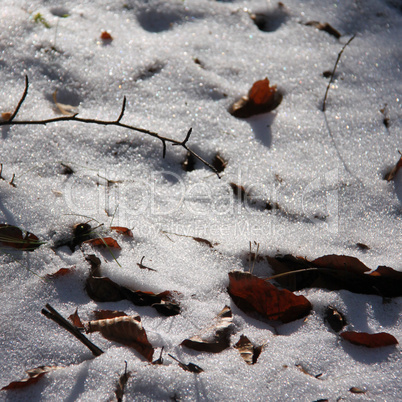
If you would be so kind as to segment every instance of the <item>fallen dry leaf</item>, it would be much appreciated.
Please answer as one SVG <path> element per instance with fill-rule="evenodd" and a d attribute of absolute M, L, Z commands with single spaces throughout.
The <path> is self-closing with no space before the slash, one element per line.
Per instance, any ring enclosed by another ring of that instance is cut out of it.
<path fill-rule="evenodd" d="M 195 350 L 215 353 L 219 353 L 230 346 L 230 335 L 232 328 L 232 313 L 230 307 L 226 306 L 218 315 L 216 321 L 213 326 L 209 327 L 200 334 L 184 340 L 181 345 Z"/>
<path fill-rule="evenodd" d="M 95 310 L 93 312 L 95 316 L 96 320 L 109 319 L 115 318 L 123 316 L 127 316 L 128 315 L 124 312 L 119 311 L 103 310 Z"/>
<path fill-rule="evenodd" d="M 156 294 L 150 292 L 134 291 L 118 284 L 106 277 L 96 276 L 100 274 L 100 262 L 98 258 L 94 256 L 88 256 L 86 259 L 91 263 L 91 272 L 86 281 L 85 289 L 90 298 L 96 301 L 101 302 L 119 301 L 126 299 L 138 306 L 152 306 L 161 314 L 167 316 L 171 316 L 179 314 L 181 310 L 179 304 L 174 300 L 173 292 L 167 291 Z"/>
<path fill-rule="evenodd" d="M 304 317 L 309 314 L 312 307 L 311 303 L 302 295 L 298 296 L 287 290 L 281 290 L 262 279 L 248 273 L 237 271 L 229 272 L 229 283 L 228 292 L 237 306 L 246 313 L 252 313 L 256 312 L 266 319 L 287 323 Z"/>
<path fill-rule="evenodd" d="M 365 346 L 371 348 L 376 348 L 385 346 L 389 346 L 399 344 L 396 338 L 390 334 L 384 332 L 372 334 L 362 332 L 348 331 L 343 332 L 339 335 L 344 339 L 356 345 Z"/>
<path fill-rule="evenodd" d="M 9 121 L 11 117 L 14 114 L 10 112 L 4 112 L 2 113 L 1 114 L 2 120 L 5 121 Z"/>
<path fill-rule="evenodd" d="M 75 266 L 74 266 L 70 268 L 62 268 L 60 269 L 56 272 L 52 274 L 49 274 L 45 275 L 45 278 L 50 279 L 55 279 L 69 274 L 73 272 L 75 268 Z"/>
<path fill-rule="evenodd" d="M 402 167 L 402 155 L 399 160 L 396 164 L 391 171 L 390 171 L 384 176 L 384 180 L 390 181 L 394 179 L 397 174 Z"/>
<path fill-rule="evenodd" d="M 120 343 L 132 347 L 149 361 L 151 362 L 154 350 L 152 346 L 149 342 L 145 331 L 141 323 L 141 318 L 138 316 L 120 316 L 115 318 L 90 321 L 86 324 L 87 333 L 90 333 L 99 331 L 106 339 Z"/>
<path fill-rule="evenodd" d="M 96 247 L 103 248 L 114 249 L 121 250 L 120 246 L 116 240 L 110 237 L 102 237 L 104 238 L 99 238 L 87 240 L 83 243 L 89 244 Z"/>
<path fill-rule="evenodd" d="M 259 356 L 260 356 L 263 346 L 255 346 L 245 335 L 241 335 L 239 340 L 234 346 L 240 353 L 241 356 L 247 364 L 252 365 L 256 363 Z"/>
<path fill-rule="evenodd" d="M 41 366 L 36 368 L 25 371 L 28 375 L 28 377 L 21 380 L 12 382 L 6 386 L 5 386 L 0 390 L 12 390 L 17 389 L 24 388 L 33 384 L 37 383 L 41 377 L 48 373 L 58 369 L 64 368 L 65 367 L 49 366 Z"/>
<path fill-rule="evenodd" d="M 121 402 L 123 399 L 125 387 L 128 380 L 131 376 L 131 372 L 127 370 L 127 361 L 125 361 L 125 369 L 124 373 L 120 376 L 118 383 L 116 387 L 115 394 L 118 402 Z"/>
<path fill-rule="evenodd" d="M 100 38 L 104 41 L 112 41 L 113 39 L 113 38 L 110 33 L 106 32 L 108 31 L 103 31 L 100 36 Z"/>
<path fill-rule="evenodd" d="M 379 295 L 385 297 L 397 297 L 402 296 L 402 273 L 391 268 L 383 266 L 379 266 L 375 271 L 369 274 L 370 269 L 357 258 L 343 255 L 329 255 L 321 257 L 311 261 L 301 257 L 295 257 L 290 255 L 271 257 L 266 255 L 265 258 L 276 274 L 271 278 L 284 287 L 292 291 L 313 287 L 331 290 L 338 290 L 343 289 L 358 293 Z M 291 274 L 292 271 L 300 271 Z"/>
<path fill-rule="evenodd" d="M 337 332 L 341 331 L 347 324 L 346 320 L 344 317 L 342 313 L 341 313 L 331 306 L 328 306 L 325 312 L 325 320 L 334 331 Z"/>
<path fill-rule="evenodd" d="M 214 158 L 212 162 L 212 165 L 216 170 L 219 173 L 223 172 L 226 167 L 228 163 L 228 161 L 223 158 L 219 153 L 217 153 Z"/>
<path fill-rule="evenodd" d="M 342 36 L 339 31 L 338 31 L 334 28 L 328 23 L 321 23 L 317 21 L 310 21 L 304 24 L 307 26 L 313 26 L 319 30 L 324 31 L 338 39 Z"/>
<path fill-rule="evenodd" d="M 255 115 L 269 112 L 275 109 L 282 102 L 282 94 L 277 89 L 275 85 L 271 87 L 267 78 L 263 80 L 257 81 L 254 83 L 247 96 L 244 96 L 238 100 L 229 108 L 229 112 L 234 116 L 240 118 L 247 118 Z"/>
<path fill-rule="evenodd" d="M 23 231 L 18 227 L 6 224 L 0 224 L 0 242 L 3 246 L 10 247 L 26 251 L 32 251 L 34 250 L 44 243 L 39 241 L 38 237 L 31 233 L 27 231 Z"/>
<path fill-rule="evenodd" d="M 81 320 L 78 314 L 78 307 L 75 312 L 68 317 L 68 319 L 72 322 L 75 327 L 80 328 L 84 328 L 84 325 Z"/>
<path fill-rule="evenodd" d="M 115 226 L 111 226 L 110 229 L 117 232 L 118 233 L 122 234 L 129 237 L 133 237 L 133 234 L 131 230 L 125 227 Z"/>

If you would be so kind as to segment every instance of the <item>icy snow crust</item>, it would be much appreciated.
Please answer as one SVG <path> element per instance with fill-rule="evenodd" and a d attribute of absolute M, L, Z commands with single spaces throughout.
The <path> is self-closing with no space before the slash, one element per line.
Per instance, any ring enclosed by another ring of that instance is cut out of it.
<path fill-rule="evenodd" d="M 275 1 L 97 1 L 40 1 L 9 1 L 1 6 L 0 52 L 1 112 L 13 111 L 22 94 L 26 73 L 30 81 L 28 96 L 17 118 L 31 120 L 57 116 L 51 94 L 58 88 L 58 101 L 77 106 L 81 117 L 116 120 L 124 97 L 128 99 L 124 122 L 182 140 L 191 126 L 194 130 L 188 145 L 210 162 L 217 151 L 229 162 L 221 180 L 198 161 L 194 171 L 183 172 L 184 149 L 168 145 L 166 159 L 162 159 L 162 143 L 148 136 L 123 129 L 67 122 L 40 126 L 2 127 L 1 150 L 2 176 L 9 180 L 14 172 L 16 189 L 0 179 L 0 220 L 32 232 L 48 243 L 31 253 L 7 251 L 1 255 L 1 289 L 0 386 L 24 377 L 24 370 L 43 365 L 67 366 L 42 378 L 37 384 L 20 391 L 1 391 L 0 400 L 89 401 L 111 399 L 125 361 L 133 374 L 126 386 L 125 400 L 228 400 L 248 401 L 285 400 L 397 400 L 402 393 L 400 347 L 371 350 L 342 342 L 323 322 L 324 308 L 330 304 L 347 315 L 350 329 L 367 332 L 389 332 L 402 341 L 400 297 L 384 304 L 381 297 L 312 289 L 302 291 L 314 307 L 307 319 L 279 326 L 277 336 L 270 325 L 244 315 L 232 302 L 226 291 L 229 270 L 248 270 L 249 241 L 262 254 L 290 253 L 313 259 L 329 253 L 356 256 L 371 269 L 383 264 L 401 271 L 401 225 L 402 173 L 388 184 L 382 175 L 396 163 L 401 145 L 401 59 L 402 17 L 400 3 L 393 1 L 286 1 L 279 12 Z M 133 228 L 134 241 L 115 234 L 123 250 L 115 254 L 121 267 L 109 256 L 84 246 L 85 254 L 95 253 L 102 258 L 102 274 L 129 288 L 153 291 L 175 290 L 181 293 L 182 314 L 168 318 L 160 316 L 151 307 L 136 307 L 128 302 L 96 303 L 83 290 L 89 267 L 80 249 L 72 253 L 66 247 L 53 251 L 49 246 L 70 233 L 72 225 L 93 218 L 109 227 L 114 213 L 113 224 Z M 106 352 L 96 359 L 82 344 L 39 312 L 48 302 L 67 318 L 78 307 L 81 318 L 89 319 L 94 309 L 112 309 L 140 315 L 151 343 L 187 363 L 194 362 L 205 370 L 197 375 L 184 371 L 165 354 L 164 366 L 152 366 L 131 349 L 108 341 L 94 333 L 89 338 Z M 255 365 L 247 366 L 233 347 L 215 355 L 193 352 L 178 345 L 208 325 L 225 304 L 232 306 L 235 326 L 232 345 L 244 334 L 256 344 L 267 344 Z M 247 93 L 253 82 L 267 77 L 284 92 L 283 102 L 274 112 L 245 120 L 233 118 L 226 110 L 235 99 Z M 230 181 L 244 186 L 257 199 L 275 201 L 286 211 L 285 215 L 243 205 L 233 198 Z M 328 80 L 321 73 L 331 69 L 343 44 L 356 32 L 357 36 L 342 55 L 327 102 L 327 123 L 320 108 Z M 273 22 L 271 32 L 260 31 L 249 16 L 253 12 L 269 13 Z M 329 23 L 343 34 L 340 40 L 303 23 L 313 20 Z M 25 268 L 41 276 L 75 265 L 74 274 L 44 283 Z M 217 245 L 214 250 L 191 239 L 170 233 L 206 238 Z M 255 265 L 254 274 L 269 276 L 272 269 L 261 263 Z M 60 161 L 74 168 L 73 176 L 61 175 Z M 386 103 L 390 122 L 387 130 L 380 110 Z M 107 45 L 99 37 L 106 29 L 114 39 Z M 137 263 L 142 259 L 157 272 L 138 269 Z M 33 21 L 39 12 L 51 27 Z M 350 387 L 365 389 L 367 394 L 350 394 Z M 358 241 L 371 247 L 365 253 L 356 247 Z M 108 187 L 105 178 L 122 182 Z M 296 365 L 302 365 L 311 375 L 305 374 Z"/>

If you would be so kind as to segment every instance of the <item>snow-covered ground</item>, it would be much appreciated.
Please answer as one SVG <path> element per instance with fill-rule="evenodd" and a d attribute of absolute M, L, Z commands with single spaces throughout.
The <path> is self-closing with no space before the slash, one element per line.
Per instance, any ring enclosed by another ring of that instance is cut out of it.
<path fill-rule="evenodd" d="M 191 126 L 193 130 L 187 145 L 210 163 L 218 152 L 228 162 L 221 179 L 198 160 L 193 171 L 182 170 L 186 150 L 168 143 L 164 160 L 160 139 L 119 127 L 70 122 L 1 127 L 0 221 L 27 230 L 46 243 L 32 252 L 2 249 L 0 292 L 0 388 L 25 376 L 24 371 L 43 365 L 66 367 L 48 374 L 27 388 L 0 392 L 0 400 L 89 401 L 112 399 L 126 360 L 132 375 L 125 388 L 125 400 L 228 400 L 249 401 L 284 400 L 398 400 L 402 395 L 400 346 L 369 349 L 344 342 L 324 321 L 324 309 L 330 304 L 347 316 L 348 329 L 365 332 L 388 332 L 402 342 L 401 297 L 384 303 L 382 297 L 321 289 L 299 290 L 314 306 L 307 319 L 284 324 L 275 331 L 270 324 L 247 316 L 233 303 L 226 290 L 230 270 L 251 270 L 247 255 L 251 250 L 262 255 L 290 254 L 312 259 L 329 254 L 352 255 L 374 270 L 380 264 L 401 271 L 402 172 L 388 183 L 382 177 L 397 163 L 402 145 L 401 74 L 402 6 L 399 0 L 334 0 L 276 1 L 140 0 L 96 1 L 14 0 L 3 3 L 0 12 L 0 113 L 12 112 L 23 94 L 25 75 L 29 76 L 29 92 L 15 120 L 38 120 L 61 116 L 55 108 L 52 95 L 57 88 L 57 101 L 77 107 L 78 117 L 106 120 L 118 119 L 124 96 L 128 97 L 123 122 L 181 141 Z M 92 319 L 92 310 L 107 309 L 139 315 L 157 357 L 164 346 L 164 365 L 151 365 L 131 348 L 105 339 L 98 333 L 87 336 L 106 353 L 97 358 L 70 334 L 40 314 L 47 302 L 66 318 L 77 309 L 83 321 Z M 90 268 L 84 257 L 92 253 L 101 258 L 101 274 L 130 289 L 155 292 L 180 291 L 181 314 L 171 317 L 160 316 L 152 307 L 138 307 L 127 301 L 101 303 L 91 300 L 83 288 Z M 225 305 L 232 307 L 234 328 L 231 346 L 244 334 L 257 345 L 266 344 L 256 364 L 247 365 L 232 346 L 219 353 L 195 352 L 179 344 L 208 326 Z M 227 112 L 231 104 L 265 76 L 283 92 L 283 101 L 275 111 L 242 120 Z M 74 224 L 87 222 L 103 236 L 113 236 L 123 249 L 114 256 L 86 244 L 72 252 L 68 247 L 53 248 L 70 235 Z M 356 33 L 354 40 L 344 50 L 328 95 L 326 119 L 321 104 L 329 80 L 322 73 L 332 70 L 340 49 Z M 253 201 L 245 205 L 234 197 L 230 182 L 243 186 Z M 200 375 L 185 371 L 166 353 L 204 368 Z M 306 23 L 311 21 L 326 22 L 341 33 L 341 39 Z M 108 231 L 111 225 L 132 228 L 134 239 Z M 46 281 L 38 278 L 74 266 L 72 274 Z M 257 263 L 253 273 L 266 278 L 272 273 L 268 263 Z M 259 29 L 251 17 L 253 13 L 266 15 L 266 32 Z M 281 209 L 262 209 L 264 202 L 277 203 Z M 191 238 L 200 237 L 216 245 L 212 248 Z M 105 30 L 114 38 L 110 42 L 100 39 Z M 157 272 L 138 268 L 143 256 L 143 263 Z M 358 394 L 349 391 L 353 386 L 365 392 Z M 75 171 L 67 175 L 63 164 Z M 363 251 L 356 243 L 370 247 Z"/>

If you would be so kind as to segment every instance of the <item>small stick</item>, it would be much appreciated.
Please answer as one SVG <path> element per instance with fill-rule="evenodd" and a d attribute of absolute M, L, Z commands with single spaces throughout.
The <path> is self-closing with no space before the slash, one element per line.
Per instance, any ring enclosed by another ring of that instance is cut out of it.
<path fill-rule="evenodd" d="M 48 318 L 52 320 L 75 336 L 78 340 L 88 347 L 95 356 L 99 356 L 104 353 L 100 348 L 95 345 L 83 334 L 79 331 L 77 327 L 76 327 L 68 321 L 55 310 L 50 304 L 46 304 L 46 308 L 49 310 L 42 309 L 41 313 Z"/>
<path fill-rule="evenodd" d="M 326 102 L 330 86 L 333 81 L 333 80 L 337 66 L 340 60 L 341 56 L 345 49 L 351 42 L 356 36 L 356 34 L 355 33 L 343 47 L 339 53 L 332 72 L 330 80 L 326 89 L 325 95 L 323 100 L 323 104 L 322 111 L 325 112 L 326 108 Z"/>
<path fill-rule="evenodd" d="M 7 122 L 9 123 L 13 121 L 13 120 L 16 116 L 19 110 L 27 95 L 29 84 L 28 77 L 26 74 L 25 79 L 25 87 L 24 92 L 14 112 L 10 118 Z"/>

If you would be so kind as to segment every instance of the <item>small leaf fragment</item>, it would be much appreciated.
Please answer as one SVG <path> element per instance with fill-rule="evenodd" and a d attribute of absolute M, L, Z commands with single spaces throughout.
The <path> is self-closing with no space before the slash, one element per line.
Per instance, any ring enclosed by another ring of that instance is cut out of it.
<path fill-rule="evenodd" d="M 402 155 L 399 160 L 396 164 L 391 171 L 390 171 L 384 176 L 384 180 L 389 181 L 393 180 L 399 171 L 402 167 Z"/>
<path fill-rule="evenodd" d="M 71 273 L 74 271 L 75 266 L 74 266 L 70 268 L 61 268 L 56 272 L 52 274 L 47 274 L 45 277 L 48 279 L 55 279 L 61 277 L 62 277 Z"/>
<path fill-rule="evenodd" d="M 77 111 L 77 107 L 71 105 L 65 104 L 63 104 L 57 101 L 57 88 L 53 93 L 53 100 L 55 104 L 55 105 L 61 114 L 68 116 L 70 116 L 74 115 Z"/>
<path fill-rule="evenodd" d="M 115 394 L 118 402 L 121 402 L 123 399 L 125 387 L 128 380 L 131 376 L 131 372 L 127 370 L 127 361 L 125 361 L 125 369 L 124 373 L 120 376 L 118 383 L 116 387 Z"/>
<path fill-rule="evenodd" d="M 313 26 L 319 30 L 324 31 L 338 39 L 342 36 L 339 31 L 338 31 L 334 28 L 328 23 L 321 23 L 317 21 L 310 21 L 304 24 L 307 26 Z"/>
<path fill-rule="evenodd" d="M 110 43 L 113 39 L 113 38 L 110 33 L 106 32 L 108 31 L 103 31 L 100 36 L 100 38 L 104 41 L 110 41 Z"/>
<path fill-rule="evenodd" d="M 9 112 L 4 112 L 2 113 L 1 114 L 2 120 L 5 121 L 9 121 L 13 113 Z"/>
<path fill-rule="evenodd" d="M 249 338 L 244 335 L 241 335 L 239 340 L 234 346 L 240 353 L 240 354 L 243 359 L 247 364 L 251 365 L 255 364 L 262 351 L 263 346 L 255 346 L 249 339 Z"/>
<path fill-rule="evenodd" d="M 266 113 L 271 111 L 278 107 L 282 100 L 282 94 L 277 90 L 276 86 L 270 86 L 268 78 L 263 79 L 254 83 L 247 96 L 244 96 L 232 104 L 228 111 L 234 116 L 240 118 L 246 118 L 254 116 L 254 115 Z"/>
<path fill-rule="evenodd" d="M 364 346 L 370 348 L 376 348 L 385 346 L 389 346 L 398 344 L 397 339 L 392 335 L 384 332 L 372 334 L 362 332 L 348 331 L 343 332 L 339 335 L 344 339 L 356 345 Z"/>
<path fill-rule="evenodd" d="M 96 247 L 103 248 L 107 248 L 121 250 L 120 246 L 116 240 L 110 237 L 105 237 L 101 238 L 98 238 L 87 240 L 83 243 L 89 244 Z"/>
<path fill-rule="evenodd" d="M 118 233 L 122 234 L 129 237 L 133 237 L 133 234 L 131 230 L 125 227 L 115 226 L 111 226 L 110 229 L 117 232 Z"/>
<path fill-rule="evenodd" d="M 346 320 L 343 315 L 342 313 L 341 313 L 331 306 L 328 306 L 325 312 L 325 319 L 333 330 L 337 332 L 341 331 L 347 324 Z"/>
<path fill-rule="evenodd" d="M 68 317 L 68 319 L 72 322 L 75 327 L 80 328 L 84 328 L 84 325 L 81 320 L 78 314 L 78 307 L 75 312 Z"/>
<path fill-rule="evenodd" d="M 200 334 L 184 340 L 181 345 L 198 351 L 202 351 L 214 353 L 219 353 L 230 346 L 230 335 L 232 328 L 232 313 L 230 307 L 226 306 L 222 310 L 218 315 L 216 321 L 213 326 L 209 327 Z"/>
<path fill-rule="evenodd" d="M 361 388 L 355 387 L 351 387 L 349 391 L 355 394 L 365 394 L 367 391 Z"/>
<path fill-rule="evenodd" d="M 64 367 L 52 366 L 39 366 L 39 367 L 32 369 L 26 371 L 28 377 L 21 380 L 12 382 L 6 386 L 5 386 L 0 390 L 11 390 L 23 388 L 29 386 L 38 382 L 40 378 L 46 374 L 55 370 L 63 368 Z"/>

